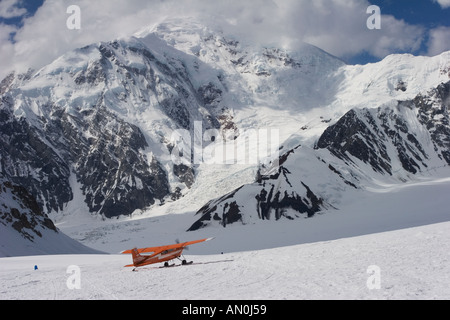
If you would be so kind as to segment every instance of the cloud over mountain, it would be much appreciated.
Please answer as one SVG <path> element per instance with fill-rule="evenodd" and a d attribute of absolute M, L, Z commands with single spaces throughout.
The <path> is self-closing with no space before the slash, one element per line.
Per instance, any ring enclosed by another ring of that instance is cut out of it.
<path fill-rule="evenodd" d="M 409 24 L 392 16 L 382 14 L 382 28 L 378 30 L 368 30 L 366 23 L 370 15 L 366 12 L 370 3 L 365 0 L 353 0 L 349 1 L 333 0 L 310 1 L 304 0 L 262 0 L 244 1 L 232 0 L 228 2 L 200 0 L 185 0 L 181 1 L 167 0 L 137 0 L 123 1 L 119 0 L 77 1 L 81 14 L 81 29 L 71 30 L 67 28 L 66 21 L 70 16 L 66 10 L 74 2 L 67 0 L 46 0 L 33 16 L 23 16 L 23 27 L 16 30 L 6 24 L 0 24 L 0 51 L 2 55 L 0 79 L 13 69 L 23 71 L 30 67 L 39 68 L 67 51 L 96 42 L 109 40 L 130 34 L 143 27 L 158 23 L 169 17 L 201 17 L 202 21 L 209 22 L 216 27 L 268 46 L 272 45 L 288 49 L 294 49 L 305 42 L 315 45 L 341 58 L 348 58 L 365 52 L 380 59 L 393 52 L 405 52 L 417 50 L 423 41 L 426 31 L 423 27 Z M 16 7 L 16 1 L 2 1 L 0 12 L 11 15 L 23 15 L 23 8 Z M 14 42 L 8 41 L 13 33 Z"/>

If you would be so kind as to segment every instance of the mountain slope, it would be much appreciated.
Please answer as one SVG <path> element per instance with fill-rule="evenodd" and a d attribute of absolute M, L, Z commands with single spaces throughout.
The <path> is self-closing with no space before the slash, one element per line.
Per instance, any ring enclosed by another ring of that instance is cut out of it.
<path fill-rule="evenodd" d="M 37 72 L 30 72 L 25 75 L 11 75 L 2 82 L 2 109 L 4 125 L 12 128 L 3 132 L 5 146 L 13 140 L 20 150 L 2 149 L 2 172 L 8 179 L 28 187 L 46 212 L 61 212 L 65 204 L 74 198 L 68 179 L 72 170 L 81 184 L 90 211 L 108 217 L 127 215 L 156 203 L 164 203 L 166 199 L 177 199 L 191 186 L 195 177 L 195 168 L 188 154 L 186 164 L 173 163 L 174 148 L 173 133 L 177 131 L 186 132 L 195 140 L 207 144 L 202 134 L 208 130 L 218 130 L 221 138 L 233 140 L 249 126 L 256 128 L 263 124 L 259 118 L 239 129 L 234 120 L 234 110 L 244 111 L 248 106 L 265 100 L 274 94 L 266 91 L 268 87 L 281 87 L 290 78 L 297 82 L 297 87 L 314 85 L 304 75 L 313 74 L 316 82 L 342 63 L 318 49 L 309 46 L 300 60 L 294 60 L 285 52 L 275 49 L 247 47 L 205 28 L 200 35 L 188 28 L 197 42 L 189 42 L 192 50 L 187 53 L 180 50 L 180 36 L 175 42 L 162 36 L 161 30 L 165 31 L 165 36 L 172 36 L 177 27 L 169 23 L 160 25 L 155 31 L 126 39 L 96 44 L 70 52 Z M 290 86 L 288 91 L 279 95 L 283 99 L 299 100 L 297 88 Z M 30 163 L 23 163 L 22 159 L 35 159 Z M 286 102 L 276 100 L 268 106 Z M 24 132 L 21 137 L 14 132 Z M 30 134 L 34 137 L 30 145 Z M 58 181 L 57 188 L 52 181 Z"/>
<path fill-rule="evenodd" d="M 249 223 L 257 218 L 261 220 L 299 217 L 303 214 L 310 217 L 331 207 L 339 208 L 339 198 L 345 194 L 355 196 L 348 189 L 362 190 L 377 181 L 409 182 L 417 176 L 427 175 L 438 168 L 448 168 L 450 164 L 448 160 L 450 124 L 450 81 L 430 91 L 427 95 L 419 95 L 414 100 L 403 101 L 373 109 L 352 109 L 333 125 L 329 126 L 317 141 L 315 150 L 300 146 L 286 152 L 268 169 L 261 167 L 255 183 L 244 186 L 220 198 L 210 201 L 196 213 L 201 216 L 187 231 L 192 231 L 218 223 L 224 226 L 233 222 Z"/>
<path fill-rule="evenodd" d="M 36 200 L 30 195 L 25 188 L 15 185 L 8 181 L 0 178 L 0 257 L 45 254 L 99 254 L 100 251 L 88 248 L 60 232 L 46 214 L 42 212 Z"/>
<path fill-rule="evenodd" d="M 448 154 L 450 146 L 449 139 L 450 128 L 449 124 L 450 116 L 448 111 L 450 104 L 450 82 L 438 86 L 425 95 L 418 95 L 415 99 L 406 101 L 399 101 L 397 105 L 381 107 L 377 109 L 367 109 L 351 110 L 334 125 L 327 128 L 316 144 L 318 148 L 327 148 L 336 156 L 344 160 L 350 160 L 349 155 L 371 165 L 374 170 L 392 175 L 394 170 L 398 171 L 402 169 L 413 174 L 423 171 L 430 167 L 450 165 Z"/>
<path fill-rule="evenodd" d="M 65 55 L 23 83 L 11 83 L 2 102 L 5 126 L 20 121 L 25 128 L 4 133 L 6 147 L 11 136 L 20 141 L 15 146 L 25 145 L 30 154 L 21 156 L 19 151 L 17 157 L 7 149 L 2 150 L 3 172 L 9 178 L 30 187 L 41 205 L 46 204 L 45 211 L 61 211 L 64 204 L 72 199 L 72 192 L 68 183 L 71 168 L 82 185 L 90 211 L 102 214 L 108 217 L 131 214 L 135 209 L 146 207 L 170 195 L 169 177 L 165 169 L 180 177 L 181 182 L 188 181 L 187 175 L 193 175 L 192 168 L 164 168 L 154 154 L 166 156 L 169 160 L 171 146 L 169 130 L 179 128 L 188 129 L 193 128 L 193 119 L 199 119 L 206 129 L 220 127 L 217 117 L 202 114 L 203 99 L 192 86 L 181 62 L 171 57 L 171 61 L 151 52 L 136 39 L 128 42 L 93 45 Z M 18 170 L 17 158 L 42 159 L 39 154 L 42 148 L 47 148 L 48 157 L 59 162 L 48 164 L 49 170 L 38 180 L 57 181 L 64 187 L 54 193 L 53 186 L 29 178 L 32 173 L 39 171 L 43 163 L 23 164 L 27 179 L 19 179 L 14 172 Z M 153 109 L 150 115 L 152 130 L 144 135 L 140 128 L 122 119 L 129 113 L 142 117 L 149 108 Z M 28 148 L 29 138 L 16 136 L 17 131 L 32 132 L 27 134 L 35 136 L 41 146 Z"/>

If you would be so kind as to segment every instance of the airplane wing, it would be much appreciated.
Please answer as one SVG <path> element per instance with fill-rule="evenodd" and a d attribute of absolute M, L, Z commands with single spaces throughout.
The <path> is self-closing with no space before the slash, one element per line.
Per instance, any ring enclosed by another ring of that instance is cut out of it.
<path fill-rule="evenodd" d="M 207 241 L 214 239 L 215 238 L 208 238 L 204 239 L 192 241 L 170 245 L 154 247 L 150 247 L 137 249 L 139 254 L 146 253 L 162 252 L 168 250 L 182 248 L 195 244 Z M 121 252 L 121 254 L 131 254 L 131 250 L 126 250 Z"/>

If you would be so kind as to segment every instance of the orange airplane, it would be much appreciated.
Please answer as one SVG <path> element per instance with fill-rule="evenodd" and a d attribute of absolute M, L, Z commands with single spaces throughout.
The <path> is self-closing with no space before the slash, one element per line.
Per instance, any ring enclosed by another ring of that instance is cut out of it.
<path fill-rule="evenodd" d="M 170 245 L 155 247 L 142 248 L 140 249 L 135 248 L 131 250 L 122 251 L 121 254 L 132 254 L 133 264 L 127 265 L 124 267 L 134 267 L 133 271 L 138 267 L 144 266 L 157 263 L 165 262 L 164 267 L 169 267 L 168 261 L 170 261 L 177 258 L 181 260 L 179 257 L 181 256 L 184 249 L 193 244 L 199 243 L 211 240 L 214 238 L 207 238 L 199 240 L 192 241 Z M 183 259 L 182 261 L 182 265 L 191 264 L 192 262 L 188 262 Z"/>

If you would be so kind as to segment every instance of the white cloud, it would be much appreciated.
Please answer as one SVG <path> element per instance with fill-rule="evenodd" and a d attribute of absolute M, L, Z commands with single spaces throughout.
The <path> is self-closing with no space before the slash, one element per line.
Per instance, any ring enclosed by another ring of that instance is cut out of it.
<path fill-rule="evenodd" d="M 12 66 L 14 62 L 14 46 L 9 40 L 11 32 L 12 33 L 18 30 L 15 27 L 6 25 L 0 25 L 0 58 L 1 56 L 0 63 L 0 67 L 4 68 L 7 66 Z M 3 79 L 4 75 L 5 74 L 1 74 L 0 79 Z"/>
<path fill-rule="evenodd" d="M 432 56 L 437 55 L 445 51 L 449 51 L 450 49 L 450 27 L 439 27 L 434 29 L 430 30 L 429 34 L 428 51 L 428 55 Z"/>
<path fill-rule="evenodd" d="M 422 28 L 410 25 L 393 17 L 382 15 L 382 30 L 369 30 L 365 24 L 369 16 L 366 11 L 370 3 L 366 0 L 236 0 L 221 1 L 201 0 L 77 0 L 46 0 L 33 17 L 24 20 L 24 26 L 16 33 L 14 45 L 6 41 L 0 41 L 0 53 L 11 53 L 8 58 L 0 59 L 0 79 L 12 68 L 20 71 L 45 65 L 67 51 L 99 41 L 107 41 L 131 34 L 143 27 L 156 23 L 167 17 L 188 16 L 201 17 L 202 21 L 213 23 L 227 32 L 237 33 L 249 40 L 256 41 L 266 45 L 279 45 L 293 49 L 304 41 L 311 43 L 339 57 L 349 57 L 365 52 L 381 58 L 392 52 L 417 50 L 420 45 L 424 32 Z M 81 8 L 81 30 L 69 30 L 66 26 L 66 20 L 70 15 L 66 13 L 67 7 L 75 3 Z M 5 32 L 4 27 L 0 25 L 0 34 Z"/>
<path fill-rule="evenodd" d="M 425 30 L 421 27 L 410 25 L 401 20 L 397 20 L 393 16 L 381 15 L 381 29 L 368 30 L 367 21 L 372 15 L 367 13 L 369 2 L 356 0 L 351 1 L 337 0 L 328 1 L 303 1 L 302 6 L 309 4 L 309 8 L 304 13 L 303 19 L 298 22 L 298 28 L 304 30 L 302 40 L 315 45 L 339 57 L 351 57 L 366 51 L 375 57 L 382 58 L 391 53 L 400 52 L 411 52 L 419 49 Z"/>
<path fill-rule="evenodd" d="M 432 0 L 435 2 L 439 3 L 440 6 L 445 9 L 448 8 L 450 8 L 450 0 Z"/>
<path fill-rule="evenodd" d="M 22 16 L 27 13 L 27 10 L 23 8 L 18 8 L 17 5 L 19 4 L 20 0 L 1 0 L 0 3 L 0 17 L 5 18 L 11 18 L 18 17 Z"/>

